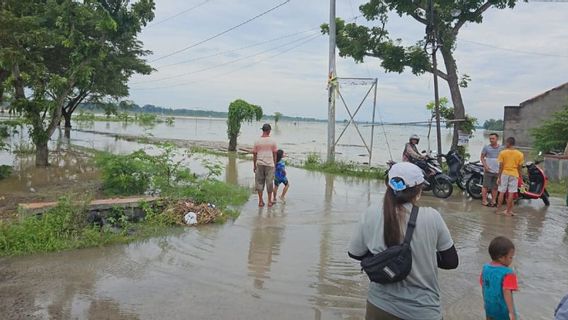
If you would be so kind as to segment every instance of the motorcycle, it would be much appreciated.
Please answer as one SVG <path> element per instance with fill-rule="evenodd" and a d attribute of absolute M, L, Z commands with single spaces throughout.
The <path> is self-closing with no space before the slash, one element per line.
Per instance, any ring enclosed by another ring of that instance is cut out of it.
<path fill-rule="evenodd" d="M 455 183 L 460 189 L 465 191 L 467 187 L 467 182 L 472 174 L 472 170 L 471 166 L 477 164 L 475 163 L 464 162 L 458 153 L 454 150 L 450 150 L 447 155 L 441 155 L 445 159 L 448 166 L 448 175 L 453 183 Z"/>
<path fill-rule="evenodd" d="M 551 197 L 546 189 L 548 182 L 548 178 L 540 167 L 536 166 L 542 161 L 537 161 L 533 162 L 527 162 L 523 168 L 527 168 L 528 174 L 527 176 L 523 176 L 522 184 L 519 189 L 518 194 L 518 199 L 541 199 L 544 203 L 546 207 L 550 205 L 549 197 Z"/>
<path fill-rule="evenodd" d="M 550 206 L 549 194 L 546 188 L 548 181 L 548 179 L 543 170 L 537 166 L 542 161 L 536 161 L 534 162 L 528 162 L 522 167 L 527 168 L 528 174 L 519 179 L 519 191 L 517 192 L 516 199 L 542 199 L 546 206 Z M 483 166 L 481 165 L 472 168 L 474 171 L 466 185 L 468 193 L 473 199 L 481 199 L 481 191 L 483 183 Z"/>
<path fill-rule="evenodd" d="M 466 183 L 466 190 L 470 196 L 474 199 L 482 199 L 482 190 L 484 174 L 484 168 L 482 164 L 478 161 L 470 164 L 467 168 L 469 172 L 469 178 Z"/>
<path fill-rule="evenodd" d="M 453 185 L 450 177 L 443 173 L 437 160 L 434 158 L 428 156 L 425 160 L 421 160 L 416 162 L 415 164 L 422 169 L 426 182 L 423 188 L 424 191 L 433 191 L 434 196 L 444 199 L 450 197 L 453 191 Z M 390 169 L 396 162 L 390 161 L 386 163 Z M 388 175 L 388 169 L 387 171 L 387 177 Z"/>

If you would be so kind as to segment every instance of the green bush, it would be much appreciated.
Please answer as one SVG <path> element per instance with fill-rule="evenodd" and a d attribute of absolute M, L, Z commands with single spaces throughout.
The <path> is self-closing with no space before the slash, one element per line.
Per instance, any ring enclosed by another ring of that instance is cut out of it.
<path fill-rule="evenodd" d="M 176 156 L 176 150 L 174 146 L 170 144 L 164 144 L 160 146 L 161 152 L 157 155 L 149 155 L 143 150 L 139 150 L 129 155 L 115 155 L 107 153 L 99 153 L 96 158 L 96 164 L 102 170 L 103 185 L 103 189 L 107 194 L 118 195 L 126 195 L 143 194 L 149 192 L 166 194 L 181 185 L 186 185 L 192 182 L 197 178 L 189 170 L 182 165 L 182 160 L 174 160 Z M 190 157 L 186 153 L 185 158 Z"/>
<path fill-rule="evenodd" d="M 320 165 L 321 163 L 321 159 L 318 153 L 313 152 L 315 153 L 309 153 L 304 163 L 305 166 L 309 166 Z"/>
<path fill-rule="evenodd" d="M 559 152 L 563 152 L 568 142 L 568 105 L 561 111 L 554 113 L 550 119 L 546 121 L 539 127 L 531 130 L 531 134 L 533 135 L 535 148 L 540 151 L 547 152 L 555 151 Z"/>

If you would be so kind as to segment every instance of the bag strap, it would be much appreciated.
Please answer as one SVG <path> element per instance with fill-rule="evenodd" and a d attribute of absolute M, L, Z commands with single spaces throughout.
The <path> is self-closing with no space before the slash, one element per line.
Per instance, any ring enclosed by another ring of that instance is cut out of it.
<path fill-rule="evenodd" d="M 407 229 L 405 235 L 403 244 L 404 243 L 408 244 L 409 246 L 412 238 L 412 236 L 416 225 L 418 210 L 419 212 L 419 207 L 413 205 L 413 207 L 411 213 L 410 218 L 407 225 Z"/>

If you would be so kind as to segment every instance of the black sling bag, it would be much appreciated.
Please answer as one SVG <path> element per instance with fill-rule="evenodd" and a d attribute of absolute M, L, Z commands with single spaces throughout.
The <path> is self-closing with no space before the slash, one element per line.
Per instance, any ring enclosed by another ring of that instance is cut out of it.
<path fill-rule="evenodd" d="M 384 251 L 372 256 L 365 258 L 361 261 L 361 267 L 367 274 L 372 282 L 376 282 L 382 284 L 386 284 L 398 282 L 405 279 L 412 269 L 412 257 L 410 244 L 415 227 L 419 208 L 415 206 L 413 206 L 404 239 L 403 243 L 399 245 L 395 245 L 388 248 Z"/>

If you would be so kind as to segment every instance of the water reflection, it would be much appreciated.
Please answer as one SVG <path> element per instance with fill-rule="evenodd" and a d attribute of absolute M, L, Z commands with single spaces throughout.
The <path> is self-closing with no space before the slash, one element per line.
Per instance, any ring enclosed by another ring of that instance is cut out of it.
<path fill-rule="evenodd" d="M 280 246 L 283 239 L 285 228 L 285 220 L 286 215 L 285 204 L 282 204 L 275 208 L 270 208 L 266 210 L 263 208 L 258 208 L 258 216 L 254 221 L 251 227 L 251 236 L 249 245 L 248 262 L 249 275 L 254 279 L 253 284 L 256 289 L 265 289 L 265 282 L 269 280 L 272 263 L 276 261 L 280 251 Z"/>

